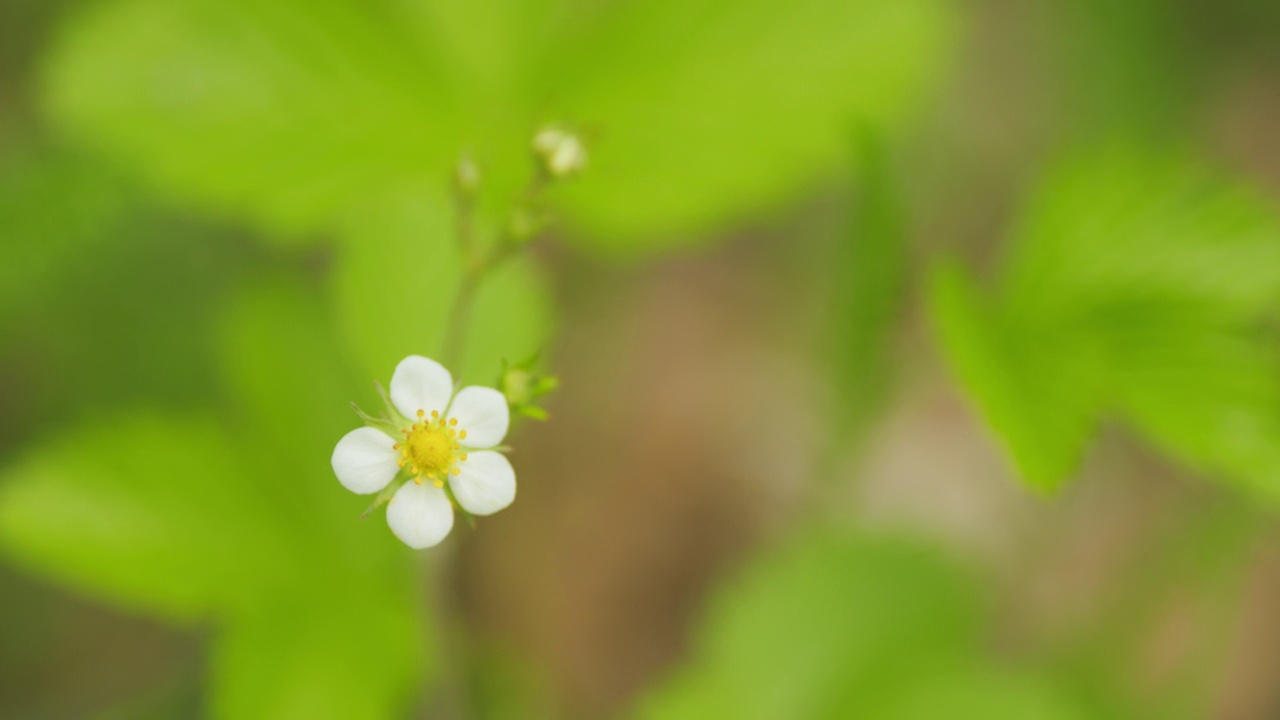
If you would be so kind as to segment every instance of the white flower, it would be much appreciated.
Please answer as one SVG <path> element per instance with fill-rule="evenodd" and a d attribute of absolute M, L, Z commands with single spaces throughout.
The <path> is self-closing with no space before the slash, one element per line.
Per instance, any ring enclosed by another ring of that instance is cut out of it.
<path fill-rule="evenodd" d="M 387 508 L 387 521 L 393 533 L 409 546 L 418 549 L 433 546 L 445 538 L 453 526 L 453 507 L 449 493 L 465 511 L 475 515 L 490 515 L 512 504 L 516 491 L 515 473 L 507 458 L 496 450 L 508 431 L 509 411 L 505 396 L 494 389 L 476 386 L 464 387 L 455 394 L 451 373 L 440 364 L 422 356 L 409 356 L 398 364 L 391 379 L 390 402 L 404 419 L 399 424 L 399 438 L 373 427 L 357 428 L 338 441 L 331 462 L 340 484 L 355 493 L 370 494 L 385 490 L 403 468 L 411 478 L 396 491 Z"/>

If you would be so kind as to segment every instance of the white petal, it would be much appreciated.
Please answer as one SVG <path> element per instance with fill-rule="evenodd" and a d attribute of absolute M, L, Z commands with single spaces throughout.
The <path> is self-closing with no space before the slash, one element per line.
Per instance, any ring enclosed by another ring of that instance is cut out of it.
<path fill-rule="evenodd" d="M 348 433 L 339 440 L 332 455 L 331 464 L 341 484 L 349 490 L 358 494 L 368 494 L 382 490 L 398 472 L 398 454 L 393 448 L 395 441 L 383 432 L 370 427 L 362 427 Z"/>
<path fill-rule="evenodd" d="M 506 435 L 509 424 L 509 411 L 505 396 L 501 392 L 487 387 L 470 386 L 460 390 L 449 409 L 449 418 L 456 418 L 458 422 L 457 429 L 467 431 L 467 437 L 460 441 L 465 447 L 486 448 L 498 445 Z"/>
<path fill-rule="evenodd" d="M 386 515 L 388 524 L 393 533 L 408 546 L 415 549 L 422 549 L 436 545 L 447 536 L 453 525 L 453 508 L 443 490 L 426 483 L 420 485 L 409 480 L 395 493 L 387 507 Z"/>
<path fill-rule="evenodd" d="M 421 409 L 428 415 L 434 410 L 444 414 L 453 391 L 453 382 L 449 371 L 435 361 L 425 357 L 415 355 L 407 357 L 398 364 L 393 374 L 390 389 L 390 397 L 396 407 L 406 418 L 415 419 L 417 411 Z"/>
<path fill-rule="evenodd" d="M 468 459 L 458 464 L 459 474 L 450 478 L 450 486 L 459 504 L 473 515 L 489 515 L 505 508 L 513 502 L 516 492 L 515 472 L 504 454 L 492 451 L 481 451 L 469 454 Z"/>

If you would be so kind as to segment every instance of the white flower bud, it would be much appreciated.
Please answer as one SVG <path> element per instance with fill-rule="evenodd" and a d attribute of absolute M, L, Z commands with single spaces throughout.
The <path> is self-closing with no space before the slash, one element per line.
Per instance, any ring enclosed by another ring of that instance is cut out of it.
<path fill-rule="evenodd" d="M 574 134 L 555 126 L 549 126 L 536 133 L 532 144 L 535 155 L 540 159 L 546 172 L 553 178 L 564 178 L 582 171 L 587 165 L 587 153 L 580 139 Z"/>

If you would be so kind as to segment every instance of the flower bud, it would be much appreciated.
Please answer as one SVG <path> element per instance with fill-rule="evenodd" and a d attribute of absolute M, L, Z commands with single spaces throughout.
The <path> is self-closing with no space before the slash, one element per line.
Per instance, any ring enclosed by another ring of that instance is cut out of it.
<path fill-rule="evenodd" d="M 535 135 L 532 145 L 535 156 L 539 159 L 545 172 L 552 178 L 565 178 L 582 171 L 587 165 L 587 154 L 584 146 L 578 136 L 556 126 L 547 126 Z"/>
<path fill-rule="evenodd" d="M 510 367 L 505 365 L 497 387 L 505 396 L 512 411 L 539 420 L 545 420 L 548 416 L 545 410 L 534 403 L 537 399 L 555 390 L 559 385 L 558 377 L 536 373 L 532 369 L 537 359 L 536 355 L 523 362 Z"/>

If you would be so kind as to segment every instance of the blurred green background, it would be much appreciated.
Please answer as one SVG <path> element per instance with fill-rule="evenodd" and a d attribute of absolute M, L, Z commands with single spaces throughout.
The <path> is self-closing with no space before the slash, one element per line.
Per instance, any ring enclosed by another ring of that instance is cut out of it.
<path fill-rule="evenodd" d="M 1280 19 L 1272 0 L 695 0 L 478 0 L 4 0 L 0 5 L 0 718 L 539 718 L 1200 719 L 1280 718 Z M 536 353 L 561 380 L 545 423 L 523 422 L 510 439 L 521 492 L 512 508 L 415 554 L 333 478 L 328 456 L 402 356 L 438 353 L 461 274 L 449 177 L 464 154 L 482 169 L 477 223 L 487 238 L 500 230 L 534 173 L 530 138 L 549 122 L 578 132 L 591 159 L 586 171 L 547 190 L 553 228 L 481 285 L 456 378 L 493 385 L 502 365 Z"/>

